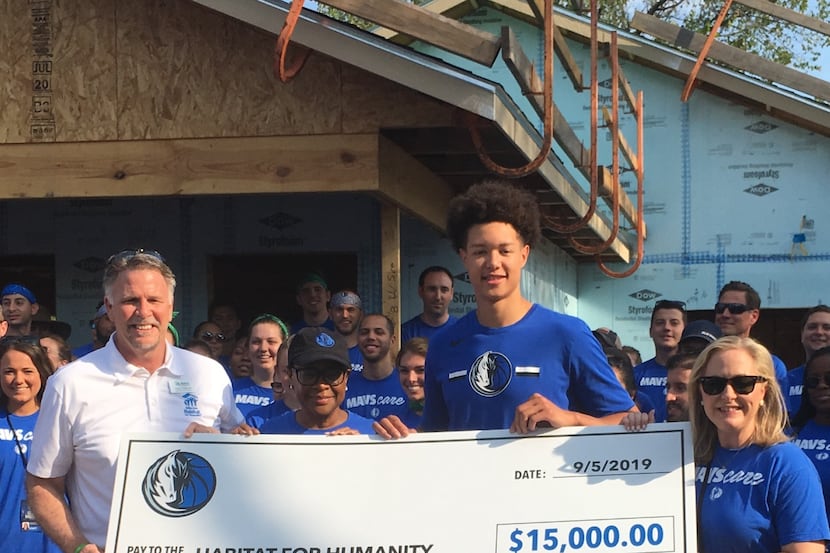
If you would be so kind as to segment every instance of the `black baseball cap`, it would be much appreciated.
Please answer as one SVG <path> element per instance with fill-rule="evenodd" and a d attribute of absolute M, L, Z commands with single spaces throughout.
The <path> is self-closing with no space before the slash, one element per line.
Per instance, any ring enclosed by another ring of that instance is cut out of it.
<path fill-rule="evenodd" d="M 349 370 L 351 366 L 348 354 L 348 348 L 344 339 L 336 335 L 331 331 L 322 327 L 306 327 L 297 332 L 293 337 L 288 352 L 288 362 L 290 367 L 305 367 L 320 362 L 327 362 L 339 365 L 345 370 Z"/>

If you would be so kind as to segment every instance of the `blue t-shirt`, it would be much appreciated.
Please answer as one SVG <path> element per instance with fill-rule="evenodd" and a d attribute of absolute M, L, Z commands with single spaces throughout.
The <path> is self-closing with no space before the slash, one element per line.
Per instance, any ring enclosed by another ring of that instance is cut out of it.
<path fill-rule="evenodd" d="M 667 370 L 665 366 L 659 364 L 655 357 L 638 365 L 634 369 L 634 376 L 638 391 L 646 395 L 650 398 L 654 408 L 654 412 L 655 422 L 665 422 L 667 416 L 666 401 Z"/>
<path fill-rule="evenodd" d="M 82 357 L 96 349 L 94 343 L 90 342 L 90 343 L 80 346 L 72 350 L 72 354 L 74 358 L 78 358 Z"/>
<path fill-rule="evenodd" d="M 243 377 L 233 381 L 233 389 L 236 405 L 245 417 L 258 407 L 269 405 L 274 401 L 273 391 L 270 387 L 266 388 L 257 384 L 249 377 Z"/>
<path fill-rule="evenodd" d="M 801 448 L 816 468 L 821 482 L 828 519 L 830 519 L 830 426 L 820 425 L 811 419 L 798 433 L 793 442 Z"/>
<path fill-rule="evenodd" d="M 789 371 L 787 375 L 787 386 L 782 390 L 787 400 L 789 412 L 791 416 L 798 412 L 802 401 L 803 383 L 805 369 L 805 365 L 801 365 Z"/>
<path fill-rule="evenodd" d="M 0 549 L 5 553 L 60 553 L 60 549 L 49 539 L 36 522 L 28 506 L 25 485 L 26 470 L 24 466 L 24 457 L 28 459 L 35 424 L 38 416 L 38 412 L 25 416 L 8 415 L 16 434 L 12 433 L 5 410 L 0 410 L 0 488 L 4 497 L 0 503 Z M 15 434 L 22 450 L 22 454 L 18 450 Z"/>
<path fill-rule="evenodd" d="M 292 410 L 287 406 L 283 400 L 279 400 L 263 406 L 258 407 L 250 411 L 245 417 L 245 422 L 251 426 L 251 427 L 259 429 L 265 421 Z"/>
<path fill-rule="evenodd" d="M 452 326 L 434 337 L 427 354 L 425 376 L 425 405 L 421 429 L 429 431 L 456 430 L 506 429 L 512 424 L 516 407 L 528 400 L 533 393 L 538 392 L 561 408 L 580 412 L 598 417 L 630 410 L 635 405 L 618 381 L 598 343 L 585 323 L 578 318 L 558 313 L 534 304 L 523 318 L 515 324 L 499 328 L 484 327 L 478 322 L 475 311 L 469 313 Z"/>
<path fill-rule="evenodd" d="M 789 400 L 789 396 L 787 392 L 788 388 L 788 371 L 786 366 L 782 360 L 776 356 L 771 354 L 775 375 L 783 396 L 785 405 L 785 409 L 789 412 L 793 412 Z"/>
<path fill-rule="evenodd" d="M 352 373 L 349 377 L 343 408 L 367 418 L 378 420 L 390 415 L 395 415 L 401 418 L 405 415 L 408 409 L 408 399 L 401 385 L 397 371 L 393 370 L 388 376 L 380 380 L 372 380 L 365 378 L 364 373 Z"/>
<path fill-rule="evenodd" d="M 753 445 L 737 450 L 718 447 L 712 461 L 707 484 L 703 492 L 699 508 L 704 550 L 708 553 L 764 553 L 781 551 L 782 546 L 791 543 L 830 539 L 830 533 L 818 474 L 804 453 L 793 443 L 785 442 L 768 447 Z M 700 495 L 706 467 L 697 467 L 696 472 L 697 493 Z"/>
<path fill-rule="evenodd" d="M 349 348 L 348 352 L 351 369 L 352 373 L 357 373 L 362 372 L 363 368 L 363 356 L 360 350 L 358 344 L 354 346 Z"/>
<path fill-rule="evenodd" d="M 303 318 L 292 325 L 290 330 L 291 334 L 295 334 L 300 330 L 309 326 L 309 325 Z M 320 327 L 328 329 L 334 331 L 336 330 L 333 322 L 331 318 L 327 318 Z"/>
<path fill-rule="evenodd" d="M 373 423 L 375 421 L 347 411 L 348 416 L 345 422 L 328 429 L 308 429 L 299 424 L 296 420 L 296 412 L 288 412 L 265 422 L 260 429 L 261 434 L 296 434 L 323 435 L 342 428 L 349 428 L 356 431 L 361 434 L 374 434 Z"/>
<path fill-rule="evenodd" d="M 448 328 L 457 322 L 457 317 L 450 316 L 446 322 L 438 326 L 431 326 L 422 321 L 420 314 L 404 323 L 401 328 L 401 344 L 404 344 L 411 339 L 417 337 L 423 337 L 430 341 L 434 334 L 443 329 Z"/>

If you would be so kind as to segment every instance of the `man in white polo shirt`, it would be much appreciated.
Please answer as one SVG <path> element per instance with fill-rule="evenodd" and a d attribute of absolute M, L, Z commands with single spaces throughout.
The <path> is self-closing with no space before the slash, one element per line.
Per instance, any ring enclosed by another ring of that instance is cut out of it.
<path fill-rule="evenodd" d="M 166 345 L 165 332 L 172 318 L 175 277 L 158 252 L 131 249 L 112 256 L 105 267 L 103 283 L 107 313 L 117 329 L 106 346 L 64 367 L 49 379 L 43 399 L 27 469 L 29 473 L 27 485 L 31 507 L 46 533 L 65 551 L 76 553 L 99 553 L 105 544 L 120 438 L 123 432 L 183 431 L 186 438 L 196 432 L 232 431 L 250 433 L 235 405 L 230 381 L 222 366 L 206 357 Z"/>

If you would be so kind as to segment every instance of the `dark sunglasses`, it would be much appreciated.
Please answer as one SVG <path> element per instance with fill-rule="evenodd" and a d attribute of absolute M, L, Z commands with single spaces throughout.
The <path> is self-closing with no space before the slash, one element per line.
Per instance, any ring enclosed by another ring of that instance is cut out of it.
<path fill-rule="evenodd" d="M 158 251 L 143 249 L 130 249 L 119 252 L 109 257 L 107 261 L 107 265 L 110 265 L 118 263 L 126 262 L 138 255 L 144 255 L 152 257 L 162 262 L 166 261 Z"/>
<path fill-rule="evenodd" d="M 226 341 L 226 336 L 222 333 L 214 333 L 208 331 L 201 333 L 200 338 L 204 341 L 208 342 L 215 341 L 222 342 Z"/>
<path fill-rule="evenodd" d="M 750 310 L 751 309 L 748 305 L 739 303 L 725 303 L 717 302 L 714 309 L 716 314 L 722 314 L 727 308 L 732 315 L 738 315 Z"/>
<path fill-rule="evenodd" d="M 296 370 L 297 379 L 299 383 L 305 386 L 310 386 L 315 385 L 321 381 L 326 384 L 332 386 L 338 385 L 344 381 L 347 370 L 337 367 L 311 368 L 303 368 L 297 367 Z"/>
<path fill-rule="evenodd" d="M 830 387 L 830 373 L 823 373 L 822 377 L 816 376 L 811 376 L 806 378 L 804 382 L 805 387 L 809 389 L 813 389 L 818 388 L 822 381 L 826 386 Z"/>
<path fill-rule="evenodd" d="M 749 394 L 754 390 L 755 386 L 758 382 L 765 382 L 766 378 L 759 376 L 751 376 L 746 375 L 729 378 L 715 376 L 707 377 L 701 377 L 698 379 L 701 385 L 702 391 L 708 395 L 720 395 L 725 389 L 728 383 L 737 394 L 744 395 Z"/>
<path fill-rule="evenodd" d="M 686 303 L 682 301 L 668 300 L 660 300 L 655 303 L 654 310 L 663 309 L 676 309 L 685 312 L 686 310 Z"/>
<path fill-rule="evenodd" d="M 271 386 L 273 392 L 282 393 L 284 392 L 284 384 L 281 382 L 273 382 L 272 381 Z"/>

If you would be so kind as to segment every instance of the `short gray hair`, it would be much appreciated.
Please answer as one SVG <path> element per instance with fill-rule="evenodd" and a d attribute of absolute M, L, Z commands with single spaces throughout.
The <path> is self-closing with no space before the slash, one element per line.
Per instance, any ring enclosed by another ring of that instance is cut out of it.
<path fill-rule="evenodd" d="M 143 269 L 156 270 L 161 273 L 168 286 L 171 300 L 174 294 L 176 283 L 175 275 L 159 253 L 146 250 L 125 250 L 110 257 L 105 267 L 102 284 L 105 297 L 112 301 L 110 294 L 112 286 L 120 274 L 126 271 Z"/>

